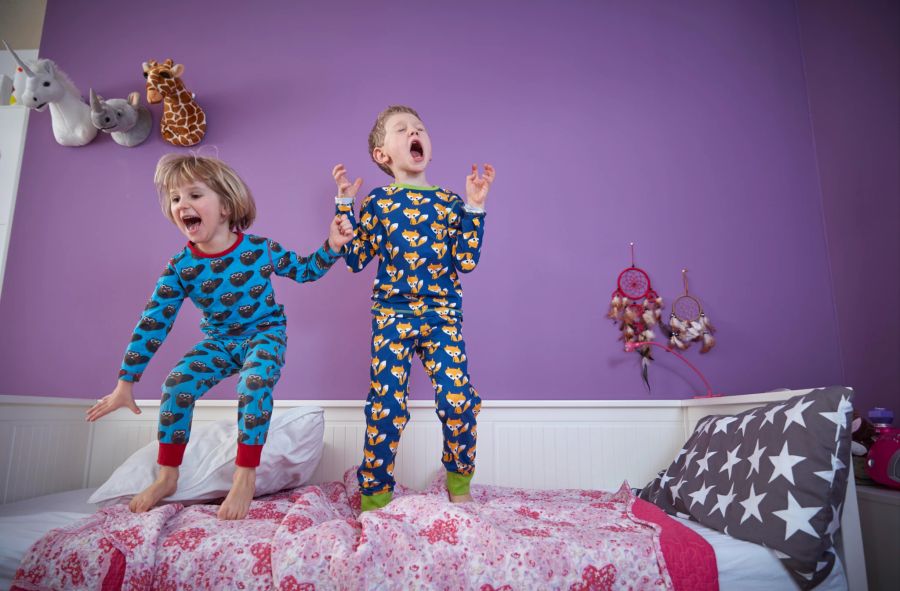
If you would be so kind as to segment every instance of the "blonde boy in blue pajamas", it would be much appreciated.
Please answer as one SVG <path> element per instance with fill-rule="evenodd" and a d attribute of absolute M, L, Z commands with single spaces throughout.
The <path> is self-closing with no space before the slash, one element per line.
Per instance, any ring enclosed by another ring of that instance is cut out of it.
<path fill-rule="evenodd" d="M 486 197 L 496 172 L 486 163 L 481 177 L 475 165 L 466 180 L 466 202 L 453 192 L 431 185 L 424 172 L 432 156 L 431 140 L 416 111 L 406 106 L 393 106 L 380 113 L 369 137 L 369 153 L 377 165 L 395 179 L 391 186 L 375 188 L 362 202 L 358 223 L 353 214 L 353 200 L 363 180 L 349 181 L 343 165 L 337 165 L 332 172 L 338 187 L 337 212 L 351 221 L 356 231 L 355 239 L 343 249 L 349 270 L 359 273 L 376 255 L 380 263 L 373 291 L 373 305 L 371 382 L 365 410 L 367 426 L 363 460 L 358 470 L 362 511 L 380 508 L 390 502 L 394 486 L 393 469 L 399 439 L 409 417 L 406 405 L 412 353 L 419 355 L 435 389 L 437 413 L 443 424 L 444 440 L 442 462 L 447 472 L 447 487 L 451 502 L 470 502 L 469 486 L 474 470 L 477 415 L 482 402 L 469 380 L 465 344 L 462 335 L 462 292 L 457 273 L 471 272 L 478 263 L 483 235 Z"/>

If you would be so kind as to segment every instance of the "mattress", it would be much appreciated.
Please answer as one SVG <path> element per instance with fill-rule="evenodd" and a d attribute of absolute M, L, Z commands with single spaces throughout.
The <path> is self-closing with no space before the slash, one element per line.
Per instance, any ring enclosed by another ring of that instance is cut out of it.
<path fill-rule="evenodd" d="M 760 545 L 737 539 L 687 519 L 672 517 L 699 534 L 710 543 L 715 551 L 719 576 L 719 586 L 721 591 L 764 591 L 800 589 L 772 551 Z M 838 557 L 832 571 L 826 579 L 816 587 L 816 591 L 847 591 L 848 584 L 842 564 Z"/>
<path fill-rule="evenodd" d="M 87 504 L 87 500 L 96 489 L 88 488 L 53 494 L 7 504 L 0 506 L 0 589 L 9 589 L 16 571 L 28 548 L 50 530 L 73 523 L 96 511 L 96 505 Z"/>
<path fill-rule="evenodd" d="M 0 589 L 8 589 L 21 560 L 30 546 L 49 530 L 70 524 L 94 512 L 97 507 L 86 502 L 95 489 L 91 488 L 53 494 L 0 506 Z M 689 520 L 676 518 L 681 523 L 698 533 L 712 545 L 716 555 L 721 591 L 769 591 L 773 589 L 796 589 L 794 582 L 773 553 L 762 546 L 733 538 Z M 847 590 L 847 580 L 839 559 L 829 577 L 815 589 L 819 591 Z"/>

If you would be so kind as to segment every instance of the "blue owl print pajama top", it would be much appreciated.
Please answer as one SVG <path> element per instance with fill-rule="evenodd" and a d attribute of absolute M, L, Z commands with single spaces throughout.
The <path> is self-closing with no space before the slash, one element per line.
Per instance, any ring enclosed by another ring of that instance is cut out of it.
<path fill-rule="evenodd" d="M 272 240 L 248 234 L 239 234 L 236 243 L 226 251 L 214 254 L 202 253 L 190 243 L 170 261 L 160 277 L 127 348 L 119 375 L 122 380 L 136 382 L 170 331 L 184 299 L 189 297 L 203 314 L 201 328 L 207 337 L 187 353 L 169 374 L 163 386 L 158 432 L 160 465 L 179 466 L 189 439 L 193 408 L 196 400 L 221 380 L 239 372 L 238 443 L 237 466 L 258 467 L 273 408 L 272 391 L 280 376 L 287 340 L 285 330 L 286 320 L 282 305 L 275 302 L 271 274 L 290 278 L 301 283 L 320 279 L 339 257 L 325 244 L 309 257 L 299 256 Z"/>
<path fill-rule="evenodd" d="M 448 487 L 453 494 L 466 494 L 473 471 L 476 451 L 476 418 L 482 402 L 469 380 L 465 342 L 462 335 L 462 290 L 457 274 L 470 272 L 478 265 L 484 229 L 484 211 L 466 207 L 460 196 L 438 187 L 418 187 L 394 184 L 373 190 L 362 202 L 358 222 L 353 214 L 352 200 L 338 199 L 337 211 L 348 215 L 356 229 L 355 239 L 345 247 L 345 261 L 352 272 L 359 272 L 377 256 L 379 264 L 373 290 L 372 352 L 370 389 L 365 408 L 367 426 L 363 460 L 357 472 L 362 495 L 378 495 L 388 501 L 394 486 L 394 461 L 401 434 L 409 418 L 407 407 L 408 380 L 413 352 L 420 358 L 435 390 L 436 411 L 443 426 L 443 464 L 448 474 Z"/>

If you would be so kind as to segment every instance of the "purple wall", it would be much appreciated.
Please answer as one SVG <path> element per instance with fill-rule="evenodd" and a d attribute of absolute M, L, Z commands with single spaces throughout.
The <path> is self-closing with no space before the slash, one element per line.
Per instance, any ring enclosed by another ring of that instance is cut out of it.
<path fill-rule="evenodd" d="M 821 186 L 826 230 L 846 382 L 853 385 L 867 406 L 880 404 L 900 413 L 900 233 L 900 39 L 900 5 L 894 0 L 871 0 L 864 2 L 799 0 L 798 13 Z"/>
<path fill-rule="evenodd" d="M 691 285 L 719 330 L 719 345 L 709 356 L 688 352 L 721 393 L 836 384 L 843 380 L 817 173 L 795 6 L 781 1 L 680 3 L 544 2 L 371 3 L 314 6 L 286 1 L 277 11 L 246 2 L 156 2 L 136 26 L 119 2 L 70 3 L 50 1 L 41 54 L 56 59 L 86 94 L 89 84 L 107 97 L 142 88 L 141 61 L 171 57 L 186 65 L 185 81 L 207 111 L 210 128 L 203 147 L 234 165 L 255 192 L 261 215 L 252 230 L 304 252 L 324 239 L 335 193 L 329 169 L 341 160 L 370 187 L 387 180 L 366 157 L 366 136 L 376 113 L 390 103 L 408 103 L 420 110 L 436 145 L 429 180 L 461 190 L 470 163 L 490 161 L 497 167 L 481 265 L 464 279 L 467 341 L 473 382 L 485 399 L 682 398 L 703 390 L 689 370 L 665 353 L 651 370 L 652 396 L 643 390 L 635 354 L 624 355 L 604 311 L 617 274 L 629 264 L 628 241 L 668 304 L 681 292 L 680 268 L 690 268 Z M 172 149 L 156 137 L 130 151 L 103 137 L 83 149 L 55 145 L 47 112 L 31 116 L 0 313 L 5 334 L 0 343 L 0 393 L 94 398 L 112 389 L 123 349 L 159 272 L 184 239 L 159 212 L 151 181 L 155 160 Z M 288 398 L 361 399 L 368 388 L 370 269 L 358 276 L 336 268 L 317 284 L 297 285 L 282 279 L 275 288 L 290 317 L 288 359 L 276 396 Z M 197 312 L 186 305 L 169 339 L 152 363 L 136 394 L 154 399 L 169 368 L 199 337 Z M 414 399 L 433 396 L 419 366 L 412 382 Z M 232 397 L 229 381 L 209 396 Z"/>

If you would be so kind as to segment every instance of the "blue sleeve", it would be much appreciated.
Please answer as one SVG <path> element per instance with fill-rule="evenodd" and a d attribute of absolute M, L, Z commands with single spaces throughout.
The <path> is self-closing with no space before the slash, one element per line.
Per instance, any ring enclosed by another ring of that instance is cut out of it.
<path fill-rule="evenodd" d="M 344 246 L 342 253 L 349 269 L 355 273 L 362 271 L 376 256 L 377 250 L 377 241 L 373 233 L 378 222 L 373 209 L 374 194 L 370 194 L 363 200 L 360 210 L 360 218 L 358 222 L 354 215 L 352 204 L 337 204 L 337 214 L 346 214 L 354 228 L 354 239 Z"/>
<path fill-rule="evenodd" d="M 475 213 L 469 211 L 465 208 L 461 199 L 454 203 L 450 226 L 456 229 L 456 237 L 452 244 L 452 258 L 454 266 L 460 273 L 468 273 L 475 269 L 480 258 L 484 229 L 484 223 L 486 215 L 484 212 Z"/>
<path fill-rule="evenodd" d="M 277 242 L 269 239 L 268 246 L 275 274 L 292 279 L 299 283 L 315 281 L 322 277 L 340 257 L 339 253 L 332 252 L 326 240 L 321 247 L 309 256 L 302 256 L 285 249 Z"/>
<path fill-rule="evenodd" d="M 151 359 L 170 331 L 180 308 L 187 294 L 186 289 L 182 284 L 171 260 L 160 277 L 152 294 L 133 333 L 130 344 L 127 348 L 119 374 L 119 379 L 131 382 L 137 382 Z"/>

